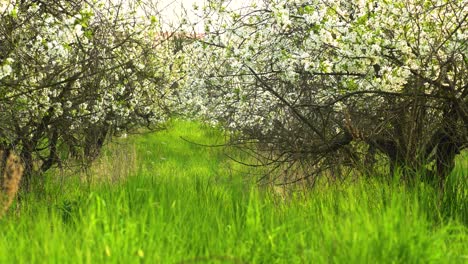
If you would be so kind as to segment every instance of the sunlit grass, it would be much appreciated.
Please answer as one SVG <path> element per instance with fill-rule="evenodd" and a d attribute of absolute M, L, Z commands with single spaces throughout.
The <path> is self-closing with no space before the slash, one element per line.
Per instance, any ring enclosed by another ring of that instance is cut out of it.
<path fill-rule="evenodd" d="M 267 189 L 258 187 L 235 169 L 235 165 L 229 163 L 221 148 L 207 148 L 184 141 L 180 137 L 200 143 L 217 144 L 223 142 L 222 134 L 197 123 L 179 121 L 172 124 L 167 131 L 136 136 L 114 142 L 129 150 L 127 156 L 117 152 L 113 146 L 104 155 L 91 176 L 112 180 L 93 180 L 91 184 L 86 184 L 81 180 L 51 181 L 44 196 L 30 195 L 14 206 L 5 218 L 0 220 L 0 263 L 100 263 L 305 263 L 464 263 L 468 262 L 467 191 L 462 189 L 443 197 L 431 187 L 423 184 L 411 188 L 371 181 L 349 183 L 339 186 L 329 186 L 304 193 L 293 193 L 286 200 Z M 464 156 L 451 180 L 460 185 L 460 178 L 466 179 L 466 161 Z M 125 170 L 125 162 L 136 162 Z M 108 174 L 113 170 L 119 177 Z M 122 171 L 129 175 L 122 177 Z"/>

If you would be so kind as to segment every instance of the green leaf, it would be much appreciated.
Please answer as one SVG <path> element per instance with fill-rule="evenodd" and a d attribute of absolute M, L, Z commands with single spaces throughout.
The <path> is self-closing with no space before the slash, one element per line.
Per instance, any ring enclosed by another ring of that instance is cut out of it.
<path fill-rule="evenodd" d="M 14 8 L 13 8 L 11 12 L 11 16 L 15 19 L 19 18 L 18 17 L 18 11 L 16 7 Z"/>

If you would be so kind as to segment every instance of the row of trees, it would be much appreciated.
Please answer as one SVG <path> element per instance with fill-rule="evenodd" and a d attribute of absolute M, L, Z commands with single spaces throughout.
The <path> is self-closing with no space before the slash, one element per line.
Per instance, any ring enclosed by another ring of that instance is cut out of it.
<path fill-rule="evenodd" d="M 260 2 L 235 10 L 226 7 L 228 0 L 210 0 L 203 9 L 206 34 L 177 33 L 173 36 L 197 36 L 191 41 L 170 42 L 171 35 L 163 34 L 156 15 L 140 1 L 83 0 L 63 1 L 20 0 L 0 4 L 0 150 L 5 153 L 17 152 L 24 166 L 25 176 L 22 183 L 28 187 L 32 176 L 61 164 L 66 159 L 72 157 L 87 164 L 97 156 L 106 139 L 116 134 L 142 126 L 156 127 L 172 113 L 184 109 L 235 132 L 232 139 L 236 146 L 242 146 L 258 160 L 257 165 L 269 166 L 291 181 L 316 178 L 322 171 L 340 178 L 345 168 L 360 169 L 371 174 L 373 167 L 388 166 L 390 174 L 398 170 L 409 179 L 417 172 L 424 171 L 442 184 L 454 165 L 455 156 L 467 146 L 468 102 L 467 54 L 468 2 L 461 0 L 350 1 L 332 0 L 273 0 Z"/>
<path fill-rule="evenodd" d="M 24 176 L 22 182 L 25 187 L 29 186 L 32 175 L 39 175 L 54 166 L 61 166 L 66 159 L 72 157 L 86 165 L 96 158 L 107 137 L 130 130 L 137 126 L 156 126 L 165 120 L 173 103 L 171 86 L 177 78 L 176 68 L 168 62 L 176 60 L 165 39 L 158 39 L 157 35 L 161 32 L 156 13 L 152 14 L 141 1 L 120 1 L 100 0 L 46 1 L 22 0 L 2 4 L 0 20 L 0 148 L 6 154 L 13 150 L 19 155 L 24 165 Z"/>
<path fill-rule="evenodd" d="M 212 1 L 204 10 L 207 17 L 217 17 L 205 21 L 210 32 L 192 48 L 191 54 L 197 54 L 189 66 L 191 99 L 202 115 L 215 122 L 220 122 L 236 132 L 233 142 L 237 145 L 251 146 L 252 141 L 259 145 L 250 150 L 258 160 L 257 164 L 270 165 L 281 173 L 297 171 L 298 175 L 287 177 L 286 181 L 295 181 L 307 178 L 314 180 L 319 173 L 325 170 L 337 177 L 343 176 L 343 168 L 363 169 L 368 175 L 374 166 L 387 166 L 392 174 L 398 170 L 409 180 L 421 172 L 441 184 L 454 166 L 455 156 L 468 145 L 468 39 L 466 31 L 468 27 L 468 2 L 461 0 L 348 1 L 324 0 L 273 0 L 255 4 L 239 10 L 230 10 L 224 6 L 224 1 Z"/>

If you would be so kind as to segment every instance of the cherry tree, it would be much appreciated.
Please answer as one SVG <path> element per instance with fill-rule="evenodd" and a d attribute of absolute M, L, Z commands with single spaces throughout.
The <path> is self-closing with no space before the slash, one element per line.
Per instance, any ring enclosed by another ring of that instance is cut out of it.
<path fill-rule="evenodd" d="M 299 174 L 285 181 L 295 181 L 307 178 L 315 179 L 319 172 L 326 170 L 337 177 L 343 177 L 340 168 L 361 168 L 368 170 L 384 159 L 392 174 L 398 169 L 407 180 L 413 179 L 417 172 L 425 172 L 441 185 L 453 168 L 455 156 L 467 146 L 468 104 L 467 53 L 468 3 L 462 0 L 348 1 L 324 0 L 274 0 L 257 3 L 237 10 L 227 9 L 225 1 L 211 1 L 204 7 L 206 36 L 186 49 L 193 55 L 188 65 L 189 76 L 187 101 L 199 114 L 214 123 L 220 123 L 234 131 L 233 141 L 247 145 L 257 144 L 252 150 L 259 163 L 289 172 L 299 170 Z"/>
<path fill-rule="evenodd" d="M 28 186 L 32 175 L 46 171 L 69 157 L 75 157 L 87 164 L 97 157 L 107 137 L 144 125 L 154 129 L 164 121 L 174 105 L 172 84 L 177 80 L 176 65 L 171 64 L 174 55 L 167 40 L 157 39 L 160 31 L 157 17 L 147 12 L 145 17 L 141 16 L 141 1 L 76 0 L 72 1 L 35 1 L 24 0 L 2 2 L 0 10 L 0 147 L 7 154 L 11 149 L 18 153 L 25 168 L 24 186 Z"/>

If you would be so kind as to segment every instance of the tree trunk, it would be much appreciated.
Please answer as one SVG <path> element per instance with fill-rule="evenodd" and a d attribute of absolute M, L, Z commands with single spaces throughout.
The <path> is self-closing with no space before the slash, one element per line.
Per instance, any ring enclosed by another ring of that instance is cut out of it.
<path fill-rule="evenodd" d="M 24 165 L 24 170 L 23 177 L 21 183 L 20 189 L 25 192 L 30 192 L 31 190 L 32 185 L 33 169 L 33 161 L 32 152 L 27 150 L 23 150 L 20 155 L 22 161 Z"/>
<path fill-rule="evenodd" d="M 447 136 L 443 136 L 437 147 L 436 156 L 436 172 L 439 188 L 443 189 L 444 187 L 447 176 L 452 172 L 455 166 L 455 158 L 459 151 L 457 144 Z"/>

